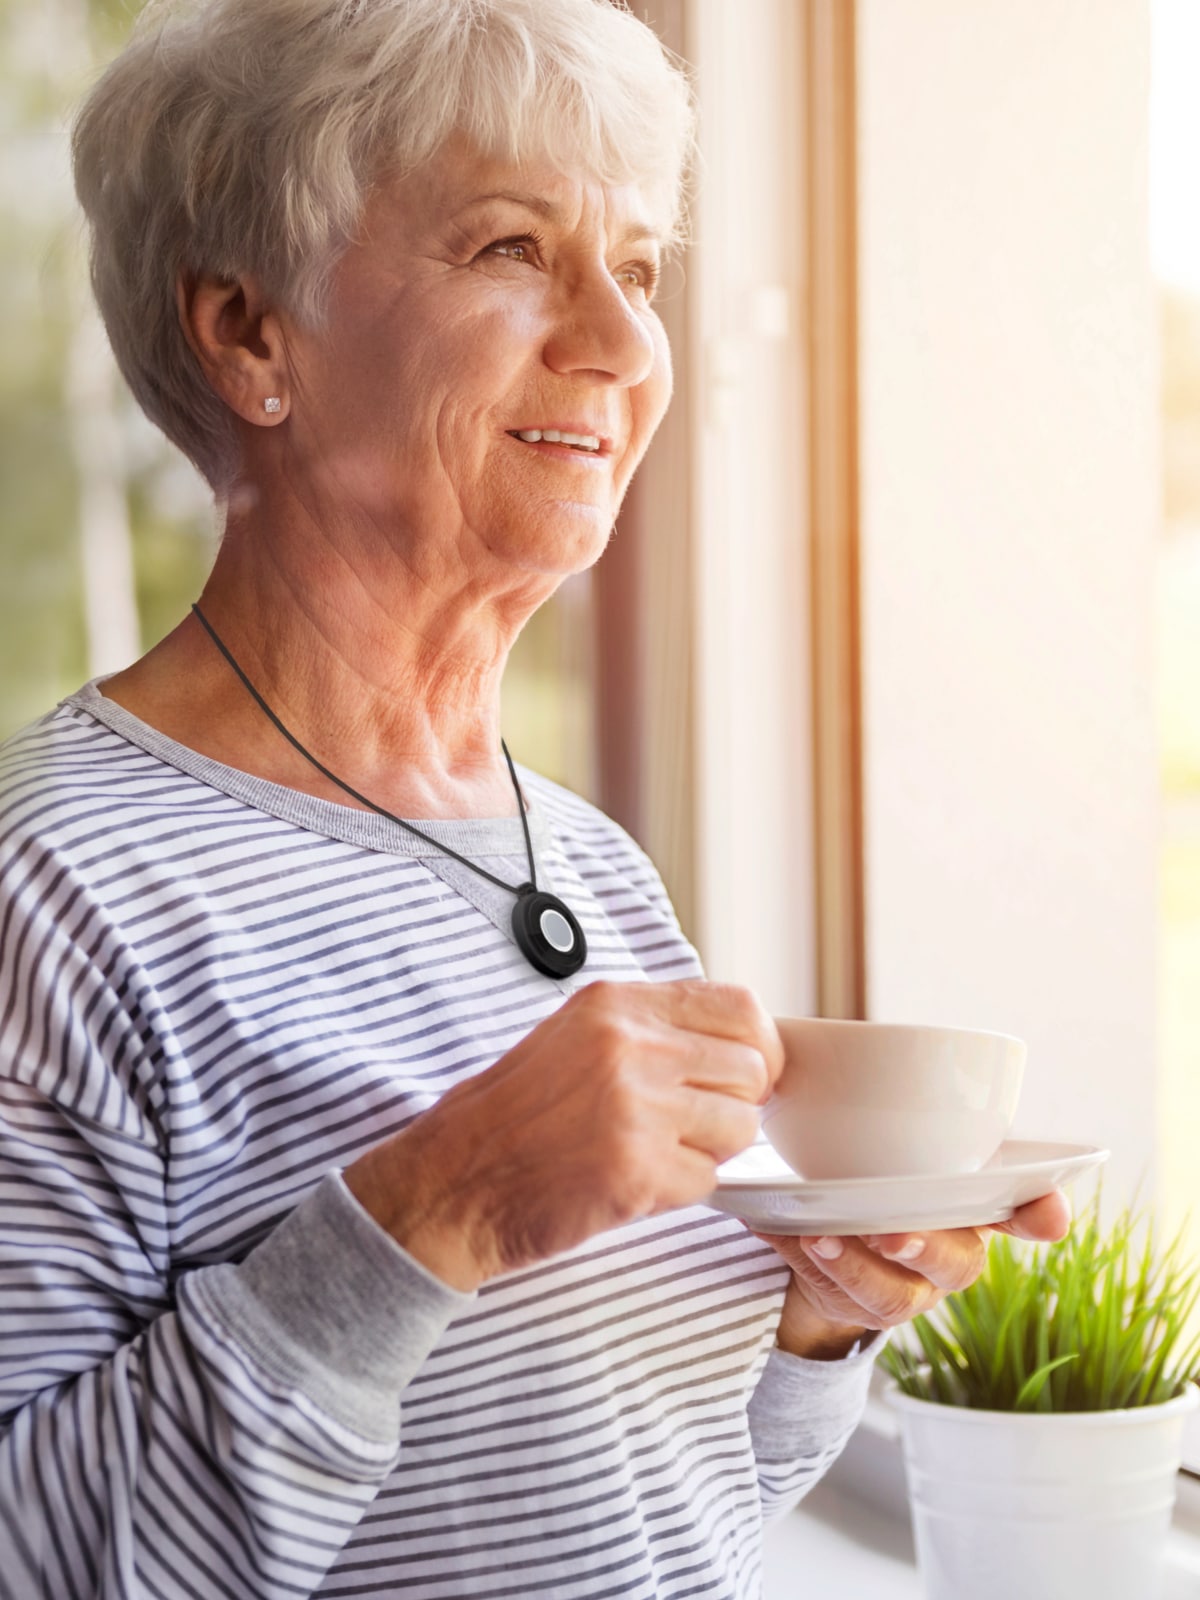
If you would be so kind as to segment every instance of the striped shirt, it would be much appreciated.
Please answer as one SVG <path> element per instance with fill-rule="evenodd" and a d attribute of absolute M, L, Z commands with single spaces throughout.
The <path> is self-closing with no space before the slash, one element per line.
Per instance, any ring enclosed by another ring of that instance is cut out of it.
<path fill-rule="evenodd" d="M 699 1205 L 610 1231 L 555 1259 L 459 1294 L 410 1258 L 349 1196 L 340 1169 L 512 1047 L 586 981 L 672 980 L 701 973 L 652 865 L 615 823 L 555 784 L 522 770 L 540 884 L 564 896 L 585 928 L 590 958 L 575 980 L 539 976 L 517 951 L 507 926 L 512 897 L 383 818 L 313 798 L 216 764 L 157 733 L 89 686 L 2 749 L 0 774 L 0 1594 L 13 1600 L 291 1600 L 305 1596 L 661 1597 L 758 1595 L 763 1518 L 794 1503 L 837 1455 L 861 1413 L 873 1354 L 817 1364 L 772 1349 L 787 1269 L 735 1220 Z M 429 834 L 515 884 L 527 876 L 520 819 L 422 822 Z"/>

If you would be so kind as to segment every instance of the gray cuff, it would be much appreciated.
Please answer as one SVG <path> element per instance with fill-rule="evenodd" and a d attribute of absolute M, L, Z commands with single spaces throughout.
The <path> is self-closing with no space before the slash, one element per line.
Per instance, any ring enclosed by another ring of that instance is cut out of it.
<path fill-rule="evenodd" d="M 238 1265 L 219 1265 L 202 1272 L 203 1298 L 231 1335 L 277 1380 L 303 1391 L 321 1410 L 367 1438 L 384 1443 L 398 1436 L 401 1392 L 419 1369 L 452 1319 L 473 1302 L 476 1296 L 450 1288 L 409 1255 L 354 1199 L 339 1173 L 331 1173 Z"/>
<path fill-rule="evenodd" d="M 818 1455 L 843 1442 L 861 1420 L 876 1356 L 888 1342 L 885 1336 L 841 1360 L 817 1361 L 796 1356 L 775 1347 L 772 1351 L 747 1408 L 756 1459 L 764 1463 L 786 1463 Z"/>

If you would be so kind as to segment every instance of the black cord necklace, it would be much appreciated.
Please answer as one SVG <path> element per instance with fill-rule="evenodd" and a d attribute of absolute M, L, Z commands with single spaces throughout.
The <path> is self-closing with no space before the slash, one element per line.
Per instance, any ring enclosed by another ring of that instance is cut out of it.
<path fill-rule="evenodd" d="M 550 977 L 567 977 L 580 970 L 587 957 L 587 945 L 583 929 L 566 904 L 558 897 L 537 887 L 535 862 L 523 796 L 506 743 L 501 742 L 518 801 L 529 866 L 530 880 L 520 885 L 510 885 L 356 791 L 311 754 L 283 723 L 261 695 L 198 606 L 193 603 L 192 611 L 259 707 L 288 742 L 319 772 L 353 798 L 499 887 L 517 895 L 510 922 L 516 943 L 533 968 Z"/>

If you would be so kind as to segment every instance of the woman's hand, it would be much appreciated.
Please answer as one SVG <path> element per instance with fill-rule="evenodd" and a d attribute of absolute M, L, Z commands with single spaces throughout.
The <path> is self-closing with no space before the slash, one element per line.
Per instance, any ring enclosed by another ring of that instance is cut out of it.
<path fill-rule="evenodd" d="M 1025 1239 L 1052 1242 L 1065 1237 L 1071 1222 L 1070 1205 L 1059 1190 L 1018 1209 L 1010 1220 L 993 1226 L 853 1238 L 816 1238 L 757 1234 L 775 1248 L 793 1270 L 776 1339 L 781 1349 L 814 1359 L 840 1359 L 865 1335 L 895 1327 L 933 1309 L 948 1293 L 967 1288 L 984 1270 L 988 1235 L 995 1230 Z"/>
<path fill-rule="evenodd" d="M 749 990 L 696 980 L 658 984 L 593 983 L 575 995 L 488 1070 L 457 1085 L 401 1133 L 381 1143 L 345 1170 L 345 1181 L 358 1200 L 416 1259 L 453 1287 L 470 1290 L 491 1277 L 550 1258 L 609 1228 L 703 1199 L 715 1187 L 717 1166 L 755 1141 L 759 1110 L 782 1070 L 783 1052 L 775 1024 Z"/>

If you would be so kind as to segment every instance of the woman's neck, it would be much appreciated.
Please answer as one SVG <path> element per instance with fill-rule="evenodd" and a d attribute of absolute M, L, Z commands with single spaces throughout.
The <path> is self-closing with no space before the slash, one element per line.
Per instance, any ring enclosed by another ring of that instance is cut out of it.
<path fill-rule="evenodd" d="M 377 804 L 406 817 L 507 816 L 517 804 L 500 746 L 500 683 L 511 643 L 541 596 L 456 584 L 448 562 L 436 574 L 396 561 L 351 563 L 334 547 L 305 549 L 303 562 L 292 558 L 288 542 L 229 531 L 200 601 L 203 613 L 255 688 L 292 734 L 327 768 Z M 191 616 L 132 668 L 104 682 L 103 693 L 175 740 L 238 769 L 346 805 L 356 804 L 292 748 L 260 709 L 198 620 Z"/>

